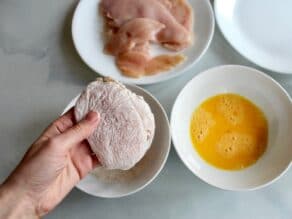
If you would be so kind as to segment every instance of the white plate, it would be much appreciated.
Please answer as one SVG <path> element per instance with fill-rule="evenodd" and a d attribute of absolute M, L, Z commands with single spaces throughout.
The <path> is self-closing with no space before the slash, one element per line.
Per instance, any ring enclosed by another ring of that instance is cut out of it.
<path fill-rule="evenodd" d="M 238 52 L 251 61 L 262 67 L 276 72 L 292 74 L 292 28 L 291 24 L 292 18 L 292 0 L 215 0 L 214 5 L 215 14 L 218 25 L 226 39 Z"/>
<path fill-rule="evenodd" d="M 150 106 L 155 118 L 156 132 L 151 147 L 142 160 L 131 169 L 126 171 L 114 170 L 107 170 L 99 167 L 95 170 L 104 172 L 102 176 L 93 173 L 89 173 L 76 187 L 88 194 L 99 197 L 108 198 L 115 198 L 129 195 L 139 191 L 152 182 L 158 175 L 164 166 L 168 157 L 171 140 L 168 119 L 166 114 L 163 108 L 157 100 L 149 93 L 143 89 L 133 85 L 126 85 L 129 89 L 138 95 L 143 96 L 145 100 Z M 68 105 L 63 112 L 64 113 L 74 106 L 79 96 L 78 94 Z M 120 179 L 116 179 L 118 175 Z"/>
<path fill-rule="evenodd" d="M 182 74 L 196 62 L 197 62 L 207 49 L 211 41 L 214 30 L 214 18 L 212 8 L 208 0 L 188 0 L 194 9 L 194 26 L 195 40 L 194 45 L 183 52 L 188 58 L 184 63 L 167 72 L 166 72 L 152 76 L 147 76 L 136 79 L 127 77 L 122 75 L 116 66 L 114 61 L 114 57 L 104 54 L 103 49 L 104 45 L 104 41 L 102 37 L 103 29 L 103 18 L 98 12 L 98 7 L 100 0 L 81 0 L 78 5 L 74 14 L 72 24 L 72 32 L 74 45 L 77 51 L 83 60 L 91 69 L 104 76 L 109 76 L 124 83 L 137 84 L 148 84 L 160 82 Z M 167 50 L 155 47 L 155 53 L 162 53 L 174 54 Z"/>
<path fill-rule="evenodd" d="M 292 100 L 282 87 L 270 77 L 261 72 L 251 68 L 240 66 L 231 65 L 213 68 L 202 73 L 195 77 L 185 86 L 176 99 L 171 116 L 171 129 L 173 142 L 178 154 L 184 163 L 193 173 L 206 182 L 212 185 L 223 189 L 234 190 L 250 190 L 262 187 L 274 181 L 286 172 L 291 163 L 292 155 L 291 145 L 292 143 L 292 137 L 291 133 L 292 127 Z M 227 171 L 219 169 L 210 165 L 202 159 L 193 147 L 189 133 L 190 121 L 192 113 L 199 105 L 203 101 L 207 98 L 222 93 L 231 93 L 239 94 L 247 98 L 257 105 L 263 111 L 267 118 L 269 127 L 269 135 L 267 148 L 265 152 L 256 163 L 249 167 L 239 171 Z"/>

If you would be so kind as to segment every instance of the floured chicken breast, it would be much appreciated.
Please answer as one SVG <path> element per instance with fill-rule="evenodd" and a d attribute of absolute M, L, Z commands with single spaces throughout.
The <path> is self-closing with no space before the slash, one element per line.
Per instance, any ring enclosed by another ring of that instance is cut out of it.
<path fill-rule="evenodd" d="M 130 77 L 140 77 L 146 75 L 152 75 L 162 71 L 166 71 L 181 63 L 185 60 L 185 56 L 181 55 L 161 55 L 153 58 L 150 53 L 150 43 L 156 43 L 170 50 L 179 51 L 189 46 L 192 42 L 192 34 L 193 18 L 192 10 L 185 0 L 101 0 L 100 7 L 105 17 L 108 41 L 105 46 L 105 52 L 116 57 L 116 64 L 123 74 Z"/>
<path fill-rule="evenodd" d="M 88 141 L 92 150 L 96 155 L 102 166 L 109 169 L 119 169 L 126 170 L 132 168 L 145 154 L 150 147 L 154 136 L 155 126 L 154 116 L 149 106 L 142 97 L 137 95 L 129 90 L 123 85 L 109 78 L 98 78 L 97 80 L 89 84 L 85 90 L 81 94 L 75 105 L 75 116 L 77 121 L 79 121 L 90 111 L 95 111 L 99 113 L 101 119 L 97 128 L 91 136 L 89 136 Z"/>

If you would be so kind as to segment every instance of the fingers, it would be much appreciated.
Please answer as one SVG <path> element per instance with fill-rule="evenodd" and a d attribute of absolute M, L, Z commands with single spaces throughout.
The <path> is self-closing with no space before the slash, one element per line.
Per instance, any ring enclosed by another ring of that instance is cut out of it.
<path fill-rule="evenodd" d="M 65 131 L 61 134 L 55 137 L 55 142 L 58 142 L 63 149 L 67 150 L 69 149 L 78 143 L 79 143 L 91 135 L 92 133 L 96 128 L 99 122 L 100 118 L 99 114 L 95 112 L 89 112 L 85 118 L 75 125 Z"/>
<path fill-rule="evenodd" d="M 56 120 L 44 130 L 44 131 L 41 135 L 33 144 L 26 153 L 25 158 L 29 158 L 30 157 L 35 153 L 43 146 L 42 142 L 52 138 L 58 135 L 74 125 L 74 109 L 72 108 Z"/>
<path fill-rule="evenodd" d="M 44 132 L 41 137 L 41 138 L 45 139 L 49 139 L 61 134 L 62 133 L 69 128 L 71 128 L 74 124 L 75 119 L 74 116 L 74 108 L 72 108 L 52 123 Z"/>
<path fill-rule="evenodd" d="M 84 178 L 86 174 L 95 168 L 98 164 L 99 163 L 97 158 L 92 152 L 87 142 L 84 141 L 79 145 L 77 147 L 73 147 L 70 152 L 71 156 L 71 161 L 72 159 L 73 164 L 78 172 L 79 178 L 80 179 Z"/>

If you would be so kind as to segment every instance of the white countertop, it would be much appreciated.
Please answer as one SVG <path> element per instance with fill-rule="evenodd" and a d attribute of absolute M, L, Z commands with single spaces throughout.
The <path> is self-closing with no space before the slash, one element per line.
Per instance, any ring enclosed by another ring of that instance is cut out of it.
<path fill-rule="evenodd" d="M 0 151 L 0 181 L 4 180 L 11 170 L 15 167 L 30 144 L 51 121 L 56 118 L 67 104 L 86 84 L 97 76 L 80 59 L 74 49 L 71 38 L 70 25 L 73 11 L 78 1 L 74 0 L 53 1 L 43 0 L 2 0 L 0 4 L 0 135 L 1 142 Z M 200 180 L 189 171 L 181 162 L 172 148 L 167 164 L 157 179 L 142 191 L 131 196 L 115 200 L 95 198 L 74 189 L 70 194 L 47 218 L 77 219 L 81 218 L 120 219 L 144 218 L 159 219 L 166 218 L 173 219 L 188 218 L 211 219 L 215 218 L 226 219 L 292 219 L 292 170 L 275 183 L 268 187 L 257 191 L 244 193 L 224 191 L 210 186 Z M 254 67 L 267 73 L 283 85 L 291 95 L 292 91 L 292 75 L 281 75 L 264 70 L 250 63 L 230 47 L 220 32 L 216 29 L 214 38 L 208 51 L 194 67 L 183 76 L 155 85 L 145 86 L 145 88 L 155 95 L 165 108 L 168 114 L 179 91 L 194 75 L 208 68 L 224 64 L 240 64 Z"/>

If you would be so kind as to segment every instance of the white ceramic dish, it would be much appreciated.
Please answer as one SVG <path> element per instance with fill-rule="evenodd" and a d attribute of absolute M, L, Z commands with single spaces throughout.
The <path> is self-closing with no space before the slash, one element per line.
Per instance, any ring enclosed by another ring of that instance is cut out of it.
<path fill-rule="evenodd" d="M 157 100 L 152 95 L 141 88 L 133 85 L 127 85 L 127 87 L 138 95 L 143 96 L 145 100 L 150 106 L 155 118 L 156 132 L 151 147 L 142 160 L 133 168 L 127 171 L 113 170 L 109 170 L 99 167 L 94 172 L 87 175 L 76 187 L 89 194 L 94 196 L 106 198 L 115 198 L 129 195 L 139 191 L 152 182 L 158 175 L 164 166 L 168 157 L 171 139 L 168 118 L 163 108 Z M 78 94 L 68 105 L 63 112 L 64 113 L 74 106 L 79 96 Z"/>
<path fill-rule="evenodd" d="M 292 74 L 292 29 L 291 27 L 292 15 L 291 11 L 292 7 L 292 0 L 277 0 L 279 1 L 270 0 L 215 0 L 214 5 L 215 14 L 218 25 L 226 39 L 238 52 L 251 61 L 264 68 L 277 72 Z"/>
<path fill-rule="evenodd" d="M 79 3 L 74 14 L 72 24 L 72 34 L 75 47 L 80 56 L 87 65 L 96 72 L 104 76 L 109 76 L 124 83 L 145 84 L 157 83 L 172 78 L 181 74 L 191 67 L 194 63 L 198 61 L 208 48 L 212 38 L 214 30 L 214 20 L 213 11 L 211 6 L 209 0 L 189 0 L 189 2 L 194 9 L 194 30 L 195 36 L 194 45 L 183 52 L 188 58 L 184 63 L 174 68 L 170 71 L 152 76 L 147 76 L 136 79 L 123 76 L 115 64 L 114 57 L 104 54 L 103 49 L 104 45 L 103 34 L 103 18 L 98 12 L 98 7 L 100 0 L 81 0 Z M 155 47 L 153 53 L 157 54 L 165 53 L 172 54 L 167 50 L 159 47 Z"/>
<path fill-rule="evenodd" d="M 202 73 L 195 77 L 185 86 L 176 99 L 171 116 L 171 129 L 173 142 L 179 156 L 187 167 L 196 175 L 207 183 L 220 188 L 230 190 L 251 190 L 260 188 L 273 182 L 286 172 L 291 164 L 292 154 L 291 146 L 292 142 L 292 137 L 291 133 L 292 127 L 292 100 L 284 89 L 275 81 L 270 77 L 259 71 L 248 67 L 231 65 L 213 68 Z M 247 98 L 257 105 L 264 113 L 268 119 L 269 131 L 268 144 L 265 152 L 256 163 L 249 167 L 239 171 L 225 171 L 212 166 L 202 159 L 193 147 L 190 136 L 189 128 L 192 113 L 199 105 L 203 101 L 207 98 L 222 93 L 231 93 L 239 94 Z"/>

